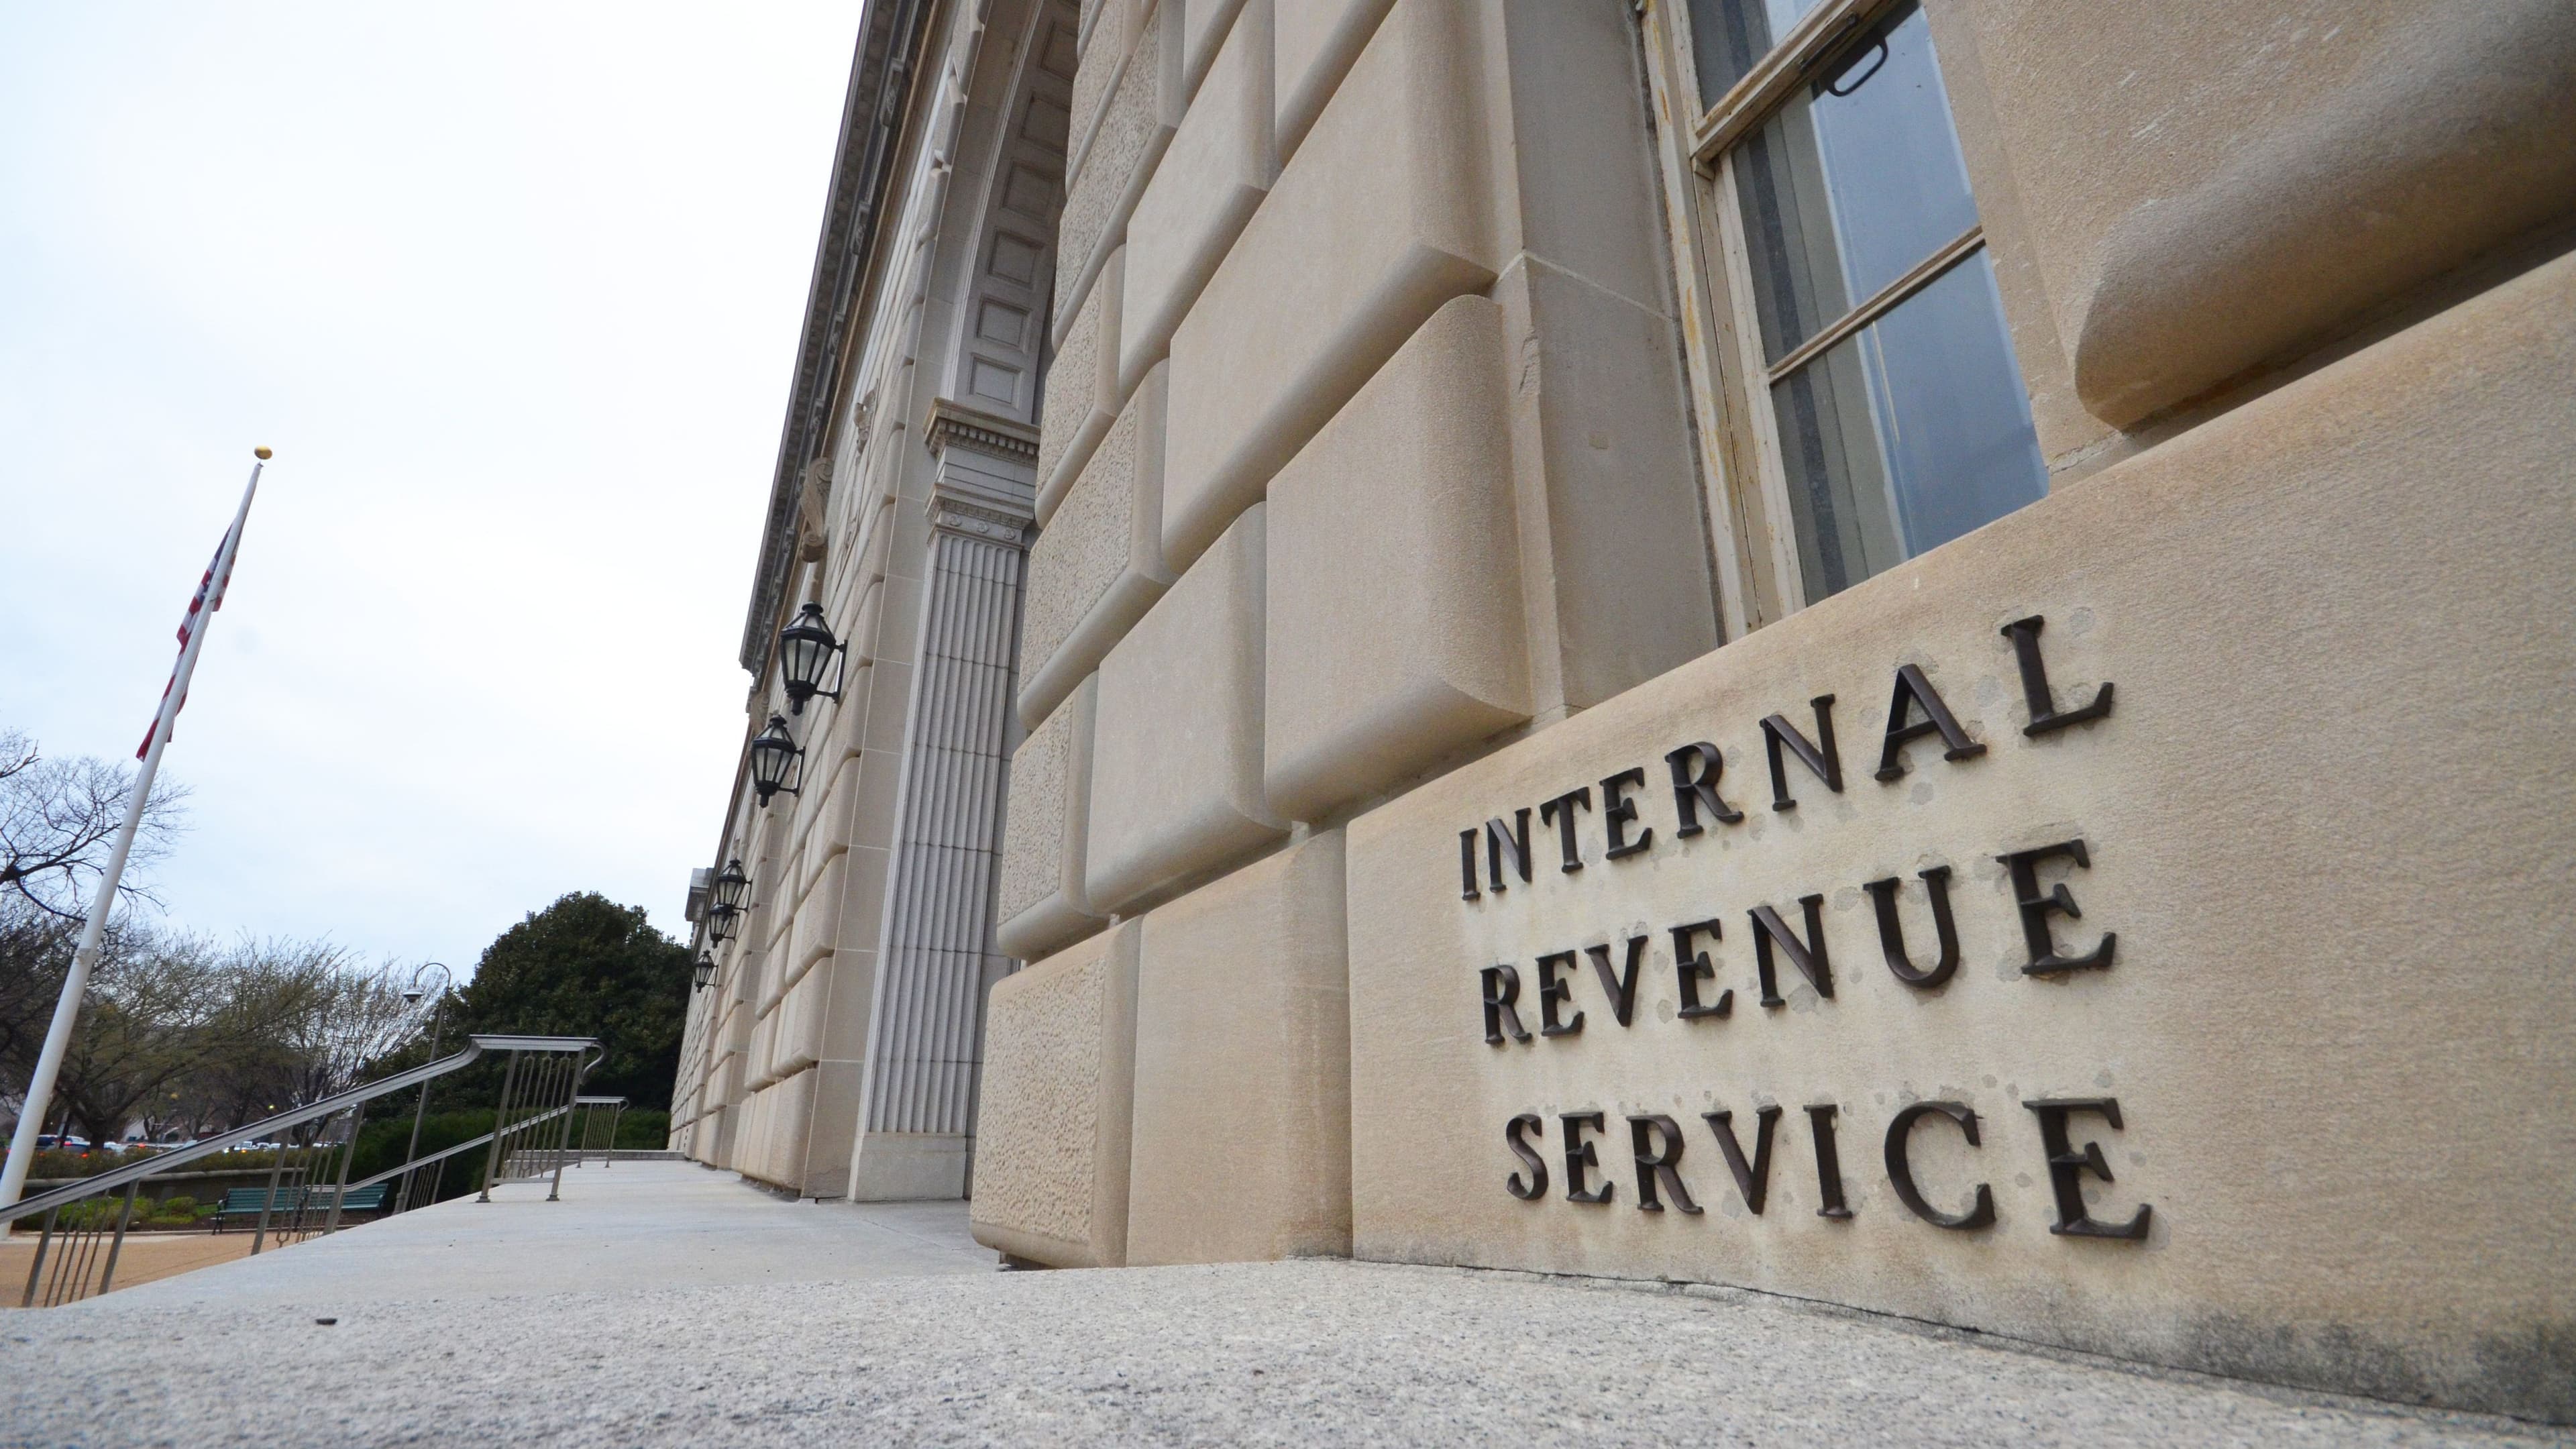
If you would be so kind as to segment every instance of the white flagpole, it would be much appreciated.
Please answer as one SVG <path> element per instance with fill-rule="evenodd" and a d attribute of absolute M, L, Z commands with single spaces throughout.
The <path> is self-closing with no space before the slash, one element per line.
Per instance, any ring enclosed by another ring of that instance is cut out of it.
<path fill-rule="evenodd" d="M 148 747 L 132 788 L 127 810 L 90 905 L 83 930 L 10 1143 L 4 1169 L 0 1167 L 0 1211 L 20 1201 L 57 1078 L 123 872 L 177 712 L 186 698 L 191 676 L 229 576 L 268 450 L 261 447 L 233 525 L 220 548 L 208 587 L 207 607 L 197 610 L 172 681 L 163 698 Z"/>

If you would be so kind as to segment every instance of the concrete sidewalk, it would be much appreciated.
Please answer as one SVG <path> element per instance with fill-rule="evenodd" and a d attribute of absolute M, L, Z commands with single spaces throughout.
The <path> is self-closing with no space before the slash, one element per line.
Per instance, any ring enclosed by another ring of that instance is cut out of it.
<path fill-rule="evenodd" d="M 542 1188 L 504 1188 L 490 1207 L 463 1202 L 83 1304 L 0 1319 L 0 1446 L 284 1445 L 1413 1444 L 2286 1444 L 2291 1445 L 2568 1444 L 2570 1437 L 2498 1421 L 2440 1416 L 2026 1351 L 1966 1335 L 1725 1291 L 1675 1291 L 1535 1276 L 1336 1262 L 1005 1274 L 965 1237 L 963 1204 L 791 1204 L 690 1165 L 652 1164 L 611 1186 L 587 1169 L 550 1205 Z"/>
<path fill-rule="evenodd" d="M 991 1273 L 997 1257 L 967 1236 L 963 1203 L 828 1204 L 786 1201 L 694 1163 L 658 1161 L 567 1169 L 560 1201 L 548 1202 L 549 1181 L 506 1183 L 494 1188 L 490 1204 L 462 1198 L 230 1264 L 118 1292 L 112 1301 L 140 1309 L 196 1302 L 234 1307 L 273 1303 L 324 1312 L 359 1303 L 664 1288 Z"/>

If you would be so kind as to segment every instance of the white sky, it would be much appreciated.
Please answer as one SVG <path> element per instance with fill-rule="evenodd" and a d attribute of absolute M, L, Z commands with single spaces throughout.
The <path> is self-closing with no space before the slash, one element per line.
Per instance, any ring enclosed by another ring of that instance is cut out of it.
<path fill-rule="evenodd" d="M 762 4 L 108 5 L 0 0 L 0 723 L 33 733 L 49 754 L 131 759 L 176 652 L 173 630 L 237 500 L 256 443 L 277 449 L 164 772 L 193 788 L 193 830 L 156 876 L 177 925 L 328 938 L 370 955 L 448 961 L 462 978 L 496 932 L 571 889 L 645 906 L 675 935 L 689 868 L 709 862 L 739 744 L 747 679 L 734 662 L 861 0 Z"/>

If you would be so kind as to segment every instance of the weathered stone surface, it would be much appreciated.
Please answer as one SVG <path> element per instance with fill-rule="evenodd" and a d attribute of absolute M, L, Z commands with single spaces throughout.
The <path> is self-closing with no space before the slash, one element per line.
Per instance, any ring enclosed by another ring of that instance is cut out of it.
<path fill-rule="evenodd" d="M 1534 702 L 1541 711 L 1592 706 L 1713 648 L 1719 641 L 1710 604 L 1707 551 L 1700 535 L 1672 523 L 1701 511 L 1693 483 L 1694 460 L 1676 407 L 1678 346 L 1668 319 L 1545 261 L 1524 257 L 1493 290 L 1504 312 L 1506 345 L 1516 362 L 1512 400 L 1512 455 L 1526 512 L 1544 520 L 1544 530 L 1524 529 L 1524 567 L 1545 580 L 1549 630 L 1533 673 Z"/>
<path fill-rule="evenodd" d="M 1981 0 L 1970 8 L 2003 139 L 2085 406 L 2122 427 L 2316 341 L 2356 314 L 2533 227 L 2576 211 L 2576 87 L 2576 11 L 2556 0 L 2511 0 L 2480 6 L 2428 6 L 2397 0 L 2291 0 L 2251 7 L 2214 2 L 2120 8 L 2080 27 L 2024 7 Z"/>
<path fill-rule="evenodd" d="M 1007 978 L 993 988 L 987 1009 L 985 1069 L 977 1131 L 971 1232 L 977 1241 L 1018 1257 L 1059 1267 L 1117 1266 L 1125 1261 L 1131 1118 L 1138 923 L 1131 922 Z"/>
<path fill-rule="evenodd" d="M 1234 23 L 1208 75 L 1136 205 L 1128 225 L 1120 373 L 1122 386 L 1130 386 L 1167 353 L 1173 330 L 1264 195 L 1277 169 L 1272 149 L 1271 0 L 1250 0 Z M 1198 0 L 1194 18 L 1207 2 Z"/>
<path fill-rule="evenodd" d="M 1145 917 L 1140 951 L 1128 1259 L 1132 1265 L 1347 1255 L 1350 1243 L 1348 1018 L 1342 834 L 1327 831 L 1164 906 Z"/>
<path fill-rule="evenodd" d="M 2494 1185 L 2576 1175 L 2576 1140 L 2555 1104 L 2576 1089 L 2576 979 L 2563 970 L 2576 897 L 2576 767 L 2554 706 L 2576 667 L 2576 381 L 2576 259 L 2563 259 L 1362 816 L 1349 825 L 1355 1253 L 1366 1257 L 1728 1282 L 2171 1365 L 2541 1417 L 2576 1417 L 2576 1268 L 2562 1218 Z M 1462 899 L 1460 832 L 1576 790 L 1577 870 L 1563 870 L 1555 822 L 1533 812 L 1527 875 L 1477 849 L 1478 898 Z M 1781 770 L 1795 809 L 1775 809 L 1760 720 L 1774 713 L 1809 735 L 1826 694 L 1838 729 L 1840 793 L 1790 755 Z M 1718 792 L 1743 818 L 1683 835 L 1666 753 L 1699 740 L 1723 749 Z M 1878 779 L 1893 680 L 1918 665 L 1965 738 L 1913 737 Z M 1898 979 L 1866 884 L 1890 880 L 1908 970 L 1934 970 L 1941 954 L 1925 871 L 1942 870 L 1957 942 L 1955 975 L 1920 987 Z M 2116 683 L 2109 714 L 2038 734 L 2006 625 L 2038 616 L 2050 706 L 2069 712 Z M 1763 1209 L 1753 1213 L 1703 1114 L 1721 1112 L 1752 1159 L 1760 1110 L 1780 1108 Z M 1937 1111 L 1897 1140 L 1923 1201 L 1908 1207 L 1886 1162 L 1898 1111 L 1937 1101 L 1976 1113 L 1977 1141 Z M 1514 965 L 1524 1041 L 1486 1042 L 1480 972 Z M 1728 1013 L 1688 1018 L 1671 928 L 1695 924 L 1712 968 L 1693 993 Z M 1808 1107 L 1832 1104 L 1846 1220 L 1829 1216 Z M 1565 1115 L 1599 1112 L 1582 1177 L 1608 1201 L 1570 1203 Z M 1634 1156 L 1670 1147 L 1659 1114 L 1686 1149 L 1647 1213 Z M 1781 939 L 1825 947 L 1812 978 L 1784 944 L 1757 950 L 1754 909 L 1777 912 Z M 2073 1115 L 2062 1151 L 2045 1145 L 2042 1103 L 2116 1102 Z M 1609 859 L 1608 789 L 1637 808 L 1620 832 L 1646 848 Z M 1640 941 L 1633 1011 L 1624 1025 L 1614 992 L 1631 937 Z M 2141 1241 L 2052 1234 L 2052 1225 L 2132 1222 Z M 2082 840 L 2018 880 L 1998 857 Z M 2106 958 L 2092 969 L 2027 971 L 2037 950 Z M 1506 1122 L 1532 1114 L 1530 1163 L 1506 1148 Z M 1983 1196 L 1994 1222 L 1945 1230 L 1925 1214 L 1965 1216 Z M 1535 1164 L 1551 1176 L 1536 1202 L 1505 1191 Z"/>
<path fill-rule="evenodd" d="M 1091 907 L 1085 888 L 1083 858 L 1091 793 L 1095 685 L 1087 679 L 1047 721 L 1031 732 L 1013 757 L 1006 800 L 1004 842 L 995 891 L 996 940 L 1002 950 L 1023 960 L 1041 958 L 1104 924 Z"/>
<path fill-rule="evenodd" d="M 1081 57 L 1070 92 L 1071 132 L 1067 156 L 1067 179 L 1077 178 L 1135 35 L 1134 13 L 1149 0 L 1092 0 L 1083 7 L 1080 25 Z"/>
<path fill-rule="evenodd" d="M 1493 281 L 1489 220 L 1479 180 L 1480 74 L 1468 18 L 1440 0 L 1403 0 L 1377 34 L 1173 337 L 1172 419 L 1166 460 L 1165 541 L 1167 558 L 1184 565 L 1259 496 L 1270 477 L 1440 303 Z"/>
<path fill-rule="evenodd" d="M 1038 487 L 1034 510 L 1043 527 L 1117 417 L 1119 400 L 1116 378 L 1122 286 L 1121 256 L 1113 253 L 1102 270 L 1110 285 L 1095 287 L 1060 340 L 1044 384 L 1045 396 L 1036 471 Z"/>
<path fill-rule="evenodd" d="M 1282 162 L 1295 150 L 1391 7 L 1394 0 L 1290 0 L 1279 8 L 1275 74 L 1278 145 Z"/>
<path fill-rule="evenodd" d="M 1531 716 L 1512 482 L 1501 310 L 1487 299 L 1467 296 L 1444 305 L 1278 475 L 1270 487 L 1264 774 L 1268 804 L 1283 818 L 1312 819 L 1395 783 L 1457 749 Z"/>
<path fill-rule="evenodd" d="M 1164 368 L 1157 368 L 1143 380 L 1030 551 L 1023 607 L 1019 714 L 1029 726 L 1049 715 L 1168 586 L 1174 575 L 1163 565 L 1161 543 L 1162 462 L 1167 384 Z"/>
<path fill-rule="evenodd" d="M 1106 257 L 1121 244 L 1128 216 L 1180 120 L 1185 104 L 1181 83 L 1177 0 L 1155 4 L 1127 55 L 1097 125 L 1071 177 L 1059 219 L 1056 328 L 1066 331 L 1101 277 Z"/>
<path fill-rule="evenodd" d="M 1257 507 L 1243 515 L 1110 652 L 1100 669 L 1085 890 L 1095 909 L 1119 912 L 1160 887 L 1237 859 L 1286 832 L 1265 804 L 1262 785 L 1264 544 L 1263 511 Z"/>

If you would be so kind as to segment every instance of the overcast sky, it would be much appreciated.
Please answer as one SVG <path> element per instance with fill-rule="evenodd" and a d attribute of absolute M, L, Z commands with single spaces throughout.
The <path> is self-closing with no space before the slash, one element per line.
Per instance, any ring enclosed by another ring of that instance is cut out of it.
<path fill-rule="evenodd" d="M 218 932 L 326 936 L 367 955 L 470 965 L 496 932 L 571 889 L 643 906 L 676 935 L 688 869 L 709 862 L 740 739 L 746 679 L 734 661 L 861 0 L 756 5 L 0 3 L 0 725 L 31 732 L 49 754 L 131 760 L 175 654 L 174 626 L 237 501 L 256 443 L 277 449 L 163 775 L 193 789 L 192 830 L 156 875 L 173 923 Z"/>

